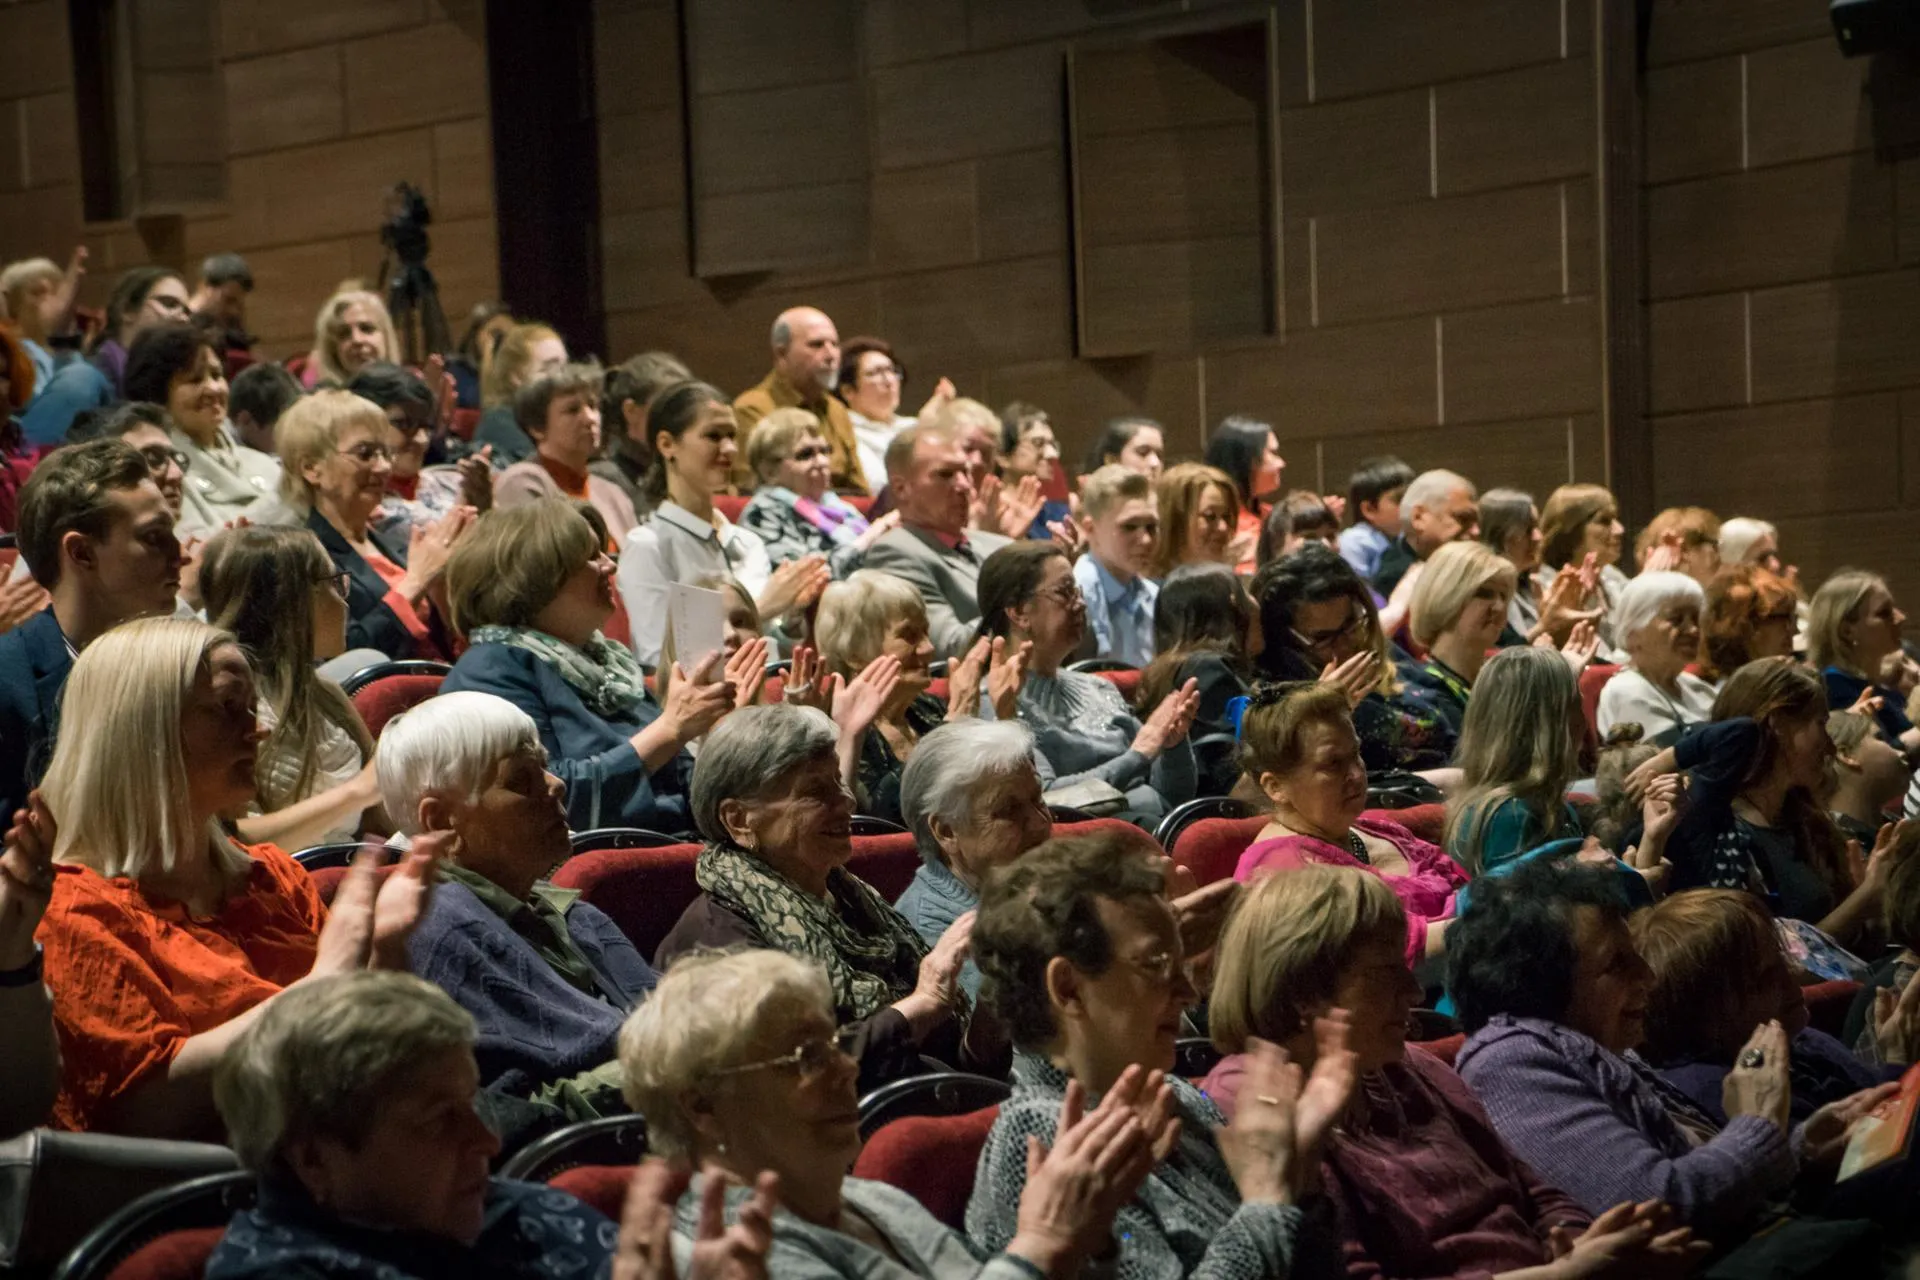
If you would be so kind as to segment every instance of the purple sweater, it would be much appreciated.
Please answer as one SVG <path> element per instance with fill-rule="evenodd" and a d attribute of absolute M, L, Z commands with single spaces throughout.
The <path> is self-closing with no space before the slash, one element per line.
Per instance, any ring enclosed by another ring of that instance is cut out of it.
<path fill-rule="evenodd" d="M 1562 1188 L 1594 1216 L 1621 1202 L 1657 1199 L 1670 1203 L 1681 1221 L 1709 1238 L 1727 1239 L 1747 1225 L 1772 1194 L 1784 1190 L 1797 1172 L 1791 1139 L 1764 1118 L 1738 1116 L 1709 1140 L 1696 1146 L 1668 1113 L 1650 1069 L 1609 1051 L 1581 1033 L 1548 1021 L 1497 1015 L 1464 1043 L 1455 1067 L 1474 1092 L 1507 1146 L 1550 1184 Z"/>

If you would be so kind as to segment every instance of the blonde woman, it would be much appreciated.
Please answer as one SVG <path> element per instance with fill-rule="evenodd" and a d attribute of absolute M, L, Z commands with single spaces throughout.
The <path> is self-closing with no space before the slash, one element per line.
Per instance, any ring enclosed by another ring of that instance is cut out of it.
<path fill-rule="evenodd" d="M 1558 486 L 1549 496 L 1540 514 L 1540 566 L 1535 575 L 1542 600 L 1556 599 L 1572 608 L 1599 613 L 1595 623 L 1601 640 L 1600 656 L 1607 662 L 1623 661 L 1610 615 L 1629 579 L 1620 566 L 1626 534 L 1618 515 L 1618 502 L 1607 488 L 1589 483 Z M 1551 589 L 1558 577 L 1567 571 L 1583 577 L 1580 599 L 1565 599 Z"/>
<path fill-rule="evenodd" d="M 1870 696 L 1881 700 L 1874 714 L 1881 735 L 1908 753 L 1920 748 L 1920 731 L 1906 715 L 1905 700 L 1920 682 L 1920 671 L 1902 648 L 1902 629 L 1907 616 L 1897 605 L 1883 577 L 1857 569 L 1841 569 L 1822 584 L 1810 603 L 1807 633 L 1809 662 L 1821 671 L 1830 709 L 1845 710 Z"/>
<path fill-rule="evenodd" d="M 314 534 L 302 528 L 242 527 L 217 534 L 205 549 L 200 582 L 208 616 L 216 626 L 232 633 L 252 659 L 258 691 L 257 713 L 266 737 L 258 752 L 254 814 L 235 824 L 244 839 L 293 849 L 354 839 L 361 831 L 363 814 L 380 803 L 372 766 L 373 740 L 359 714 L 341 688 L 318 674 L 314 665 L 344 653 L 347 624 L 346 575 L 336 570 Z"/>
<path fill-rule="evenodd" d="M 1239 522 L 1241 505 L 1233 480 L 1223 471 L 1198 463 L 1180 463 L 1162 472 L 1155 485 L 1162 537 L 1155 549 L 1150 577 L 1161 580 L 1178 565 L 1193 563 L 1235 564 L 1230 546 Z"/>
<path fill-rule="evenodd" d="M 286 411 L 275 428 L 282 467 L 281 496 L 320 541 L 337 571 L 347 574 L 349 614 L 347 648 L 372 648 L 394 659 L 451 659 L 454 645 L 447 624 L 442 576 L 454 547 L 465 537 L 477 515 L 471 507 L 457 506 L 433 525 L 412 525 L 406 543 L 374 526 L 392 470 L 387 414 L 375 404 L 345 391 L 327 390 L 303 398 Z"/>
<path fill-rule="evenodd" d="M 857 568 L 872 545 L 900 522 L 897 510 L 872 522 L 830 489 L 831 448 L 817 416 L 802 407 L 776 409 L 754 426 L 745 447 L 758 486 L 741 516 L 741 524 L 761 538 L 772 563 L 777 565 L 811 556 L 824 555 L 835 577 L 842 578 Z"/>
<path fill-rule="evenodd" d="M 1577 683 L 1566 662 L 1552 650 L 1524 647 L 1503 650 L 1483 666 L 1464 719 L 1454 762 L 1462 770 L 1462 785 L 1449 798 L 1443 843 L 1447 853 L 1475 876 L 1499 867 L 1550 840 L 1582 837 L 1580 819 L 1566 799 L 1567 788 L 1580 774 L 1581 717 Z"/>
<path fill-rule="evenodd" d="M 501 469 L 532 457 L 537 452 L 534 440 L 516 419 L 515 400 L 519 390 L 537 378 L 558 371 L 569 362 L 568 350 L 559 335 L 544 323 L 517 324 L 501 338 L 486 369 L 482 384 L 483 412 L 473 438 L 474 448 L 491 445 L 493 465 Z"/>
<path fill-rule="evenodd" d="M 1451 542 L 1440 547 L 1428 560 L 1413 589 L 1409 616 L 1412 639 L 1428 651 L 1425 660 L 1397 664 L 1403 691 L 1422 708 L 1437 711 L 1456 737 L 1460 731 L 1473 684 L 1505 627 L 1518 580 L 1514 564 L 1481 542 Z"/>
<path fill-rule="evenodd" d="M 393 324 L 385 304 L 377 294 L 358 288 L 344 288 L 326 300 L 316 317 L 314 345 L 297 375 L 306 389 L 312 390 L 324 380 L 341 387 L 369 362 L 396 360 L 399 348 Z"/>
<path fill-rule="evenodd" d="M 375 887 L 370 863 L 363 863 L 326 908 L 304 870 L 273 844 L 242 846 L 228 836 L 222 820 L 244 812 L 256 795 L 257 695 L 250 666 L 231 634 L 194 621 L 149 619 L 114 628 L 84 649 L 65 688 L 65 723 L 112 728 L 62 734 L 28 822 L 15 824 L 8 841 L 52 851 L 52 898 L 40 931 L 63 1053 L 62 1078 L 53 1121 L 60 1128 L 218 1141 L 209 1080 L 222 1053 L 274 995 L 303 978 L 370 967 L 404 968 L 406 939 L 425 904 L 442 838 L 417 841 L 403 865 L 378 891 L 380 928 L 374 926 Z"/>

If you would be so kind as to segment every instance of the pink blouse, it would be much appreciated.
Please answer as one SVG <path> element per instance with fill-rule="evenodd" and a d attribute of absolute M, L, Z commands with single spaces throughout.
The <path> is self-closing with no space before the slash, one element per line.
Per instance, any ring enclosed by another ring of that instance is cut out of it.
<path fill-rule="evenodd" d="M 1359 819 L 1353 829 L 1393 844 L 1411 868 L 1404 876 L 1387 876 L 1355 858 L 1351 851 L 1312 837 L 1293 835 L 1256 842 L 1243 853 L 1235 869 L 1235 879 L 1247 883 L 1264 874 L 1311 865 L 1359 867 L 1381 877 L 1401 901 L 1408 918 L 1407 958 L 1410 969 L 1426 956 L 1428 924 L 1454 917 L 1456 891 L 1470 881 L 1463 869 L 1439 848 L 1392 821 Z"/>

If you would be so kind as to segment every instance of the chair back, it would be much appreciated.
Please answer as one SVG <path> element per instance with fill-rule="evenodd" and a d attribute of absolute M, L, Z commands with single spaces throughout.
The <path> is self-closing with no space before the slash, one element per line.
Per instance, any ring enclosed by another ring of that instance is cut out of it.
<path fill-rule="evenodd" d="M 1137 694 L 1142 673 L 1138 668 L 1123 667 L 1103 669 L 1093 672 L 1114 684 L 1127 704 L 1131 706 Z"/>
<path fill-rule="evenodd" d="M 955 1115 L 907 1115 L 869 1134 L 853 1167 L 853 1176 L 884 1182 L 913 1196 L 937 1218 L 955 1231 L 964 1230 L 964 1220 L 980 1155 L 998 1115 L 998 1102 L 977 1110 Z"/>
<path fill-rule="evenodd" d="M 345 868 L 351 865 L 353 859 L 363 846 L 363 842 L 349 841 L 314 846 L 294 852 L 293 859 L 311 873 L 328 868 Z"/>
<path fill-rule="evenodd" d="M 959 1072 L 938 1072 L 898 1079 L 877 1087 L 859 1102 L 861 1137 L 865 1140 L 885 1126 L 904 1117 L 957 1116 L 1002 1103 L 1011 1094 L 1011 1085 L 1007 1080 Z"/>
<path fill-rule="evenodd" d="M 593 829 L 572 834 L 570 838 L 571 852 L 576 855 L 590 850 L 603 849 L 623 849 L 662 848 L 685 843 L 681 838 L 646 829 L 610 827 Z"/>
<path fill-rule="evenodd" d="M 595 1165 L 589 1164 L 566 1169 L 549 1180 L 549 1185 L 573 1195 L 615 1222 L 621 1221 L 627 1195 L 635 1174 L 634 1165 Z"/>
<path fill-rule="evenodd" d="M 918 848 L 911 834 L 890 824 L 891 831 L 864 835 L 857 825 L 852 843 L 853 851 L 846 867 L 849 871 L 879 891 L 888 902 L 896 902 L 912 881 L 920 865 Z"/>
<path fill-rule="evenodd" d="M 437 694 L 443 681 L 452 669 L 447 663 L 423 660 L 406 660 L 373 664 L 354 673 L 342 682 L 342 688 L 349 696 L 376 741 L 388 722 L 401 713 Z"/>
<path fill-rule="evenodd" d="M 851 831 L 854 836 L 875 836 L 907 833 L 907 829 L 901 825 L 874 815 L 855 815 L 851 821 Z"/>
<path fill-rule="evenodd" d="M 111 1215 L 75 1246 L 53 1274 L 56 1280 L 198 1280 L 233 1214 L 254 1204 L 257 1176 L 246 1171 L 207 1175 L 147 1194 Z"/>
<path fill-rule="evenodd" d="M 1209 1074 L 1224 1056 L 1210 1040 L 1204 1037 L 1192 1036 L 1177 1038 L 1175 1045 L 1175 1074 L 1190 1080 L 1198 1080 Z"/>
<path fill-rule="evenodd" d="M 531 1142 L 500 1166 L 499 1177 L 536 1182 L 550 1182 L 566 1171 L 584 1166 L 636 1165 L 648 1152 L 647 1126 L 642 1116 L 627 1114 L 599 1118 L 567 1126 Z"/>
<path fill-rule="evenodd" d="M 1138 671 L 1133 665 L 1113 659 L 1101 658 L 1088 658 L 1068 664 L 1068 670 L 1090 673 L 1103 674 Z"/>
<path fill-rule="evenodd" d="M 1248 803 L 1227 797 L 1204 797 L 1178 806 L 1163 819 L 1154 836 L 1176 864 L 1187 867 L 1201 886 L 1232 876 L 1238 859 L 1268 819 Z"/>
<path fill-rule="evenodd" d="M 651 957 L 700 891 L 695 878 L 695 862 L 701 846 L 687 842 L 663 846 L 605 847 L 576 851 L 552 876 L 553 884 L 580 891 L 583 899 L 608 915 L 644 957 Z"/>
<path fill-rule="evenodd" d="M 1597 715 L 1598 705 L 1605 686 L 1620 669 L 1617 664 L 1591 663 L 1580 674 L 1578 683 L 1581 705 L 1588 732 L 1597 744 L 1599 740 Z"/>
<path fill-rule="evenodd" d="M 716 494 L 713 498 L 714 507 L 730 522 L 737 523 L 750 500 L 750 496 L 740 495 Z"/>
<path fill-rule="evenodd" d="M 1431 1041 L 1410 1041 L 1408 1046 L 1423 1050 L 1437 1058 L 1451 1068 L 1467 1037 L 1464 1033 L 1457 1033 L 1440 1039 Z"/>
<path fill-rule="evenodd" d="M 0 1142 L 0 1275 L 45 1275 L 52 1266 L 115 1211 L 155 1191 L 179 1185 L 187 1180 L 237 1169 L 237 1161 L 231 1149 L 212 1144 L 40 1128 Z"/>

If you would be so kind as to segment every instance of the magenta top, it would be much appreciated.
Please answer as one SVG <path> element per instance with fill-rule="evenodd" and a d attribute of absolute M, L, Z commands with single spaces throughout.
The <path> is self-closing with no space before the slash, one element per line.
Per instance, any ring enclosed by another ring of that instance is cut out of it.
<path fill-rule="evenodd" d="M 1470 882 L 1467 873 L 1439 847 L 1426 841 L 1399 824 L 1390 821 L 1362 818 L 1354 822 L 1354 829 L 1392 844 L 1405 858 L 1411 870 L 1404 876 L 1387 876 L 1355 858 L 1349 850 L 1312 837 L 1293 835 L 1256 842 L 1241 855 L 1233 876 L 1246 883 L 1272 871 L 1297 869 L 1309 865 L 1355 866 L 1380 876 L 1401 901 L 1408 919 L 1407 959 L 1410 969 L 1426 956 L 1428 924 L 1454 917 L 1456 891 Z"/>

